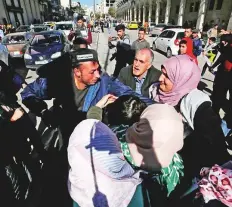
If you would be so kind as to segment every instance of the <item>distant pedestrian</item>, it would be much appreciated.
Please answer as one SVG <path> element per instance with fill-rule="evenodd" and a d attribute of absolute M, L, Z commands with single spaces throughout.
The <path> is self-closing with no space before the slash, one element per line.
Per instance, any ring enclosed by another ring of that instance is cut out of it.
<path fill-rule="evenodd" d="M 4 33 L 1 25 L 0 28 L 0 37 L 3 38 L 4 37 Z"/>
<path fill-rule="evenodd" d="M 198 30 L 193 30 L 192 36 L 193 38 L 193 53 L 196 57 L 200 55 L 202 51 L 202 44 L 201 40 L 198 35 L 199 30 L 198 32 Z"/>
<path fill-rule="evenodd" d="M 103 34 L 104 32 L 104 21 L 101 21 L 100 24 L 101 30 Z"/>

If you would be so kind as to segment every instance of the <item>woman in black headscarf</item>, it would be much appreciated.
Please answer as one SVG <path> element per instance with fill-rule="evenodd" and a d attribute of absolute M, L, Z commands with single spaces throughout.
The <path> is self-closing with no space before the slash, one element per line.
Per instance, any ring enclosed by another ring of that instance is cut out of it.
<path fill-rule="evenodd" d="M 24 82 L 22 78 L 11 70 L 3 61 L 0 61 L 0 151 L 1 155 L 0 160 L 0 181 L 1 185 L 0 196 L 0 202 L 5 204 L 5 206 L 19 206 L 26 207 L 33 196 L 34 193 L 38 194 L 39 189 L 36 183 L 37 181 L 39 184 L 39 176 L 41 164 L 43 149 L 42 145 L 40 142 L 40 138 L 36 130 L 34 125 L 30 120 L 27 114 L 17 102 L 17 98 L 16 94 L 19 90 Z"/>

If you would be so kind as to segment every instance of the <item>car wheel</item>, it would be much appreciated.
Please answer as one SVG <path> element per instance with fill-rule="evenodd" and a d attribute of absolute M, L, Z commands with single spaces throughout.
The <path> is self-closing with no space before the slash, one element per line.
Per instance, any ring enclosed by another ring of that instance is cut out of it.
<path fill-rule="evenodd" d="M 155 44 L 154 42 L 152 46 L 153 51 L 156 51 L 157 49 L 156 45 Z"/>
<path fill-rule="evenodd" d="M 167 58 L 173 57 L 172 56 L 172 52 L 170 48 L 167 49 L 167 55 L 166 53 Z"/>

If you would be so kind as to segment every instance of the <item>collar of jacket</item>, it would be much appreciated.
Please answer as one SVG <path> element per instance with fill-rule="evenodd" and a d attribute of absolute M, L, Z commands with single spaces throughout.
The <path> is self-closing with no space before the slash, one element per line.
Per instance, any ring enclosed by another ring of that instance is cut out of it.
<path fill-rule="evenodd" d="M 100 87 L 100 81 L 97 82 L 97 83 L 89 87 L 87 94 L 85 98 L 84 105 L 82 110 L 83 112 L 87 112 L 90 107 L 92 102 L 95 98 Z"/>

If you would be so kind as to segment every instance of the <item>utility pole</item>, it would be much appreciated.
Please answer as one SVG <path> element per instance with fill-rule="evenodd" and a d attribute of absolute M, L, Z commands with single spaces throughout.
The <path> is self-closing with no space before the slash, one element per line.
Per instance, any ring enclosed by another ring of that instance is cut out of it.
<path fill-rule="evenodd" d="M 95 4 L 95 0 L 93 0 L 93 5 L 94 3 L 93 7 L 94 17 L 95 20 L 95 11 L 96 13 Z"/>

